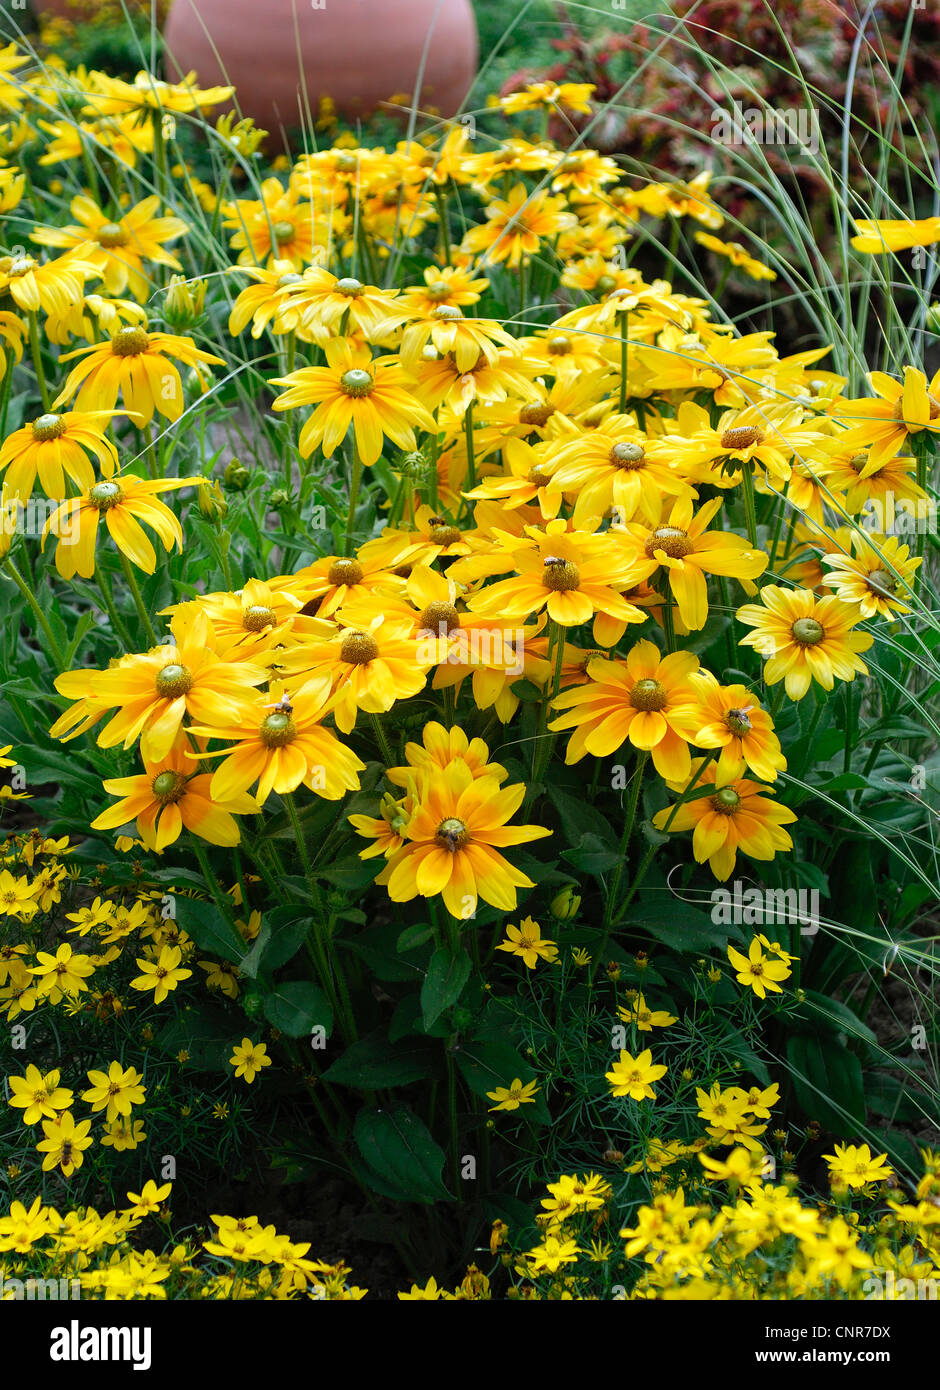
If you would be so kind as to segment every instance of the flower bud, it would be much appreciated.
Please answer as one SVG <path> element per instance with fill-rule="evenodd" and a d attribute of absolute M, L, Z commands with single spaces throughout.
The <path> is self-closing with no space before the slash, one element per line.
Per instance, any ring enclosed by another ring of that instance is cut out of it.
<path fill-rule="evenodd" d="M 173 274 L 170 279 L 164 302 L 164 319 L 169 328 L 174 332 L 187 332 L 197 325 L 203 314 L 207 284 L 207 280 L 187 280 L 183 275 Z"/>
<path fill-rule="evenodd" d="M 566 886 L 554 897 L 550 905 L 550 911 L 553 917 L 559 920 L 573 920 L 578 914 L 581 903 L 581 897 L 576 894 L 571 886 Z"/>
<path fill-rule="evenodd" d="M 940 301 L 934 301 L 928 308 L 925 318 L 925 328 L 934 334 L 940 335 Z"/>
<path fill-rule="evenodd" d="M 220 484 L 217 480 L 201 482 L 198 491 L 198 503 L 201 513 L 211 521 L 220 522 L 226 516 L 228 509 L 228 504 L 225 498 Z"/>
<path fill-rule="evenodd" d="M 249 470 L 242 465 L 237 458 L 232 458 L 223 473 L 223 481 L 225 486 L 235 491 L 243 491 L 246 487 L 250 478 Z"/>

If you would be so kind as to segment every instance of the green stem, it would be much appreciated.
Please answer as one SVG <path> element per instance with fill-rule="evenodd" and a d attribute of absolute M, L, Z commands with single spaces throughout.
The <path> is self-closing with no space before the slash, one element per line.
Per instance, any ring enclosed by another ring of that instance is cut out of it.
<path fill-rule="evenodd" d="M 105 608 L 108 614 L 113 630 L 127 652 L 132 652 L 134 643 L 116 607 L 105 570 L 100 565 L 96 568 L 95 575 Z"/>
<path fill-rule="evenodd" d="M 616 925 L 620 920 L 644 881 L 650 865 L 659 847 L 659 844 L 651 844 L 647 850 L 627 894 L 615 915 L 612 925 Z M 709 762 L 718 756 L 718 750 L 709 750 L 700 768 L 694 770 L 688 782 L 671 809 L 663 828 L 663 834 L 668 832 L 679 810 L 688 798 L 689 794 L 700 780 Z"/>
<path fill-rule="evenodd" d="M 644 772 L 649 755 L 647 750 L 639 750 L 637 754 L 636 766 L 630 789 L 630 795 L 619 850 L 619 861 L 616 868 L 607 900 L 604 917 L 604 924 L 608 929 L 613 919 L 613 907 L 616 902 L 630 840 L 634 827 Z M 601 950 L 606 946 L 607 937 L 605 937 Z"/>
<path fill-rule="evenodd" d="M 14 355 L 12 350 L 5 347 L 3 351 L 4 372 L 0 394 L 0 444 L 5 439 L 6 421 L 9 402 L 11 392 L 14 361 Z"/>
<path fill-rule="evenodd" d="M 8 573 L 19 589 L 46 638 L 54 660 L 60 673 L 66 669 L 66 662 L 47 618 L 38 603 L 32 591 L 9 556 L 4 563 Z"/>
<path fill-rule="evenodd" d="M 467 460 L 467 491 L 472 491 L 476 486 L 475 451 L 474 443 L 473 406 L 472 401 L 467 407 L 464 417 L 464 424 Z"/>
<path fill-rule="evenodd" d="M 628 322 L 629 316 L 628 312 L 624 311 L 617 314 L 617 319 L 620 329 L 620 369 L 621 375 L 619 395 L 619 414 L 626 414 L 628 363 Z"/>
<path fill-rule="evenodd" d="M 745 464 L 742 471 L 742 478 L 748 537 L 752 548 L 758 548 L 756 506 L 753 477 L 751 469 Z"/>
<path fill-rule="evenodd" d="M 668 594 L 663 604 L 663 623 L 666 642 L 666 649 L 669 654 L 676 652 L 676 640 L 674 623 L 673 606 L 671 599 Z"/>
<path fill-rule="evenodd" d="M 541 782 L 547 768 L 557 735 L 548 733 L 548 725 L 551 708 L 559 693 L 560 688 L 565 646 L 565 629 L 550 619 L 549 655 L 554 651 L 554 659 L 551 683 L 546 697 L 542 702 L 539 714 L 539 726 L 533 763 L 530 795 L 534 795 L 535 789 Z"/>
<path fill-rule="evenodd" d="M 352 554 L 353 546 L 353 536 L 355 515 L 361 482 L 363 467 L 358 445 L 354 433 L 353 438 L 353 453 L 349 503 L 345 539 L 345 554 L 348 558 Z"/>
<path fill-rule="evenodd" d="M 141 593 L 134 574 L 132 565 L 123 551 L 119 550 L 120 562 L 138 614 L 139 619 L 150 646 L 154 647 L 159 645 L 155 630 L 143 601 Z"/>
<path fill-rule="evenodd" d="M 237 929 L 234 923 L 234 916 L 231 903 L 221 888 L 217 878 L 212 870 L 202 840 L 190 831 L 190 839 L 194 852 L 207 887 L 219 911 L 237 934 Z"/>
<path fill-rule="evenodd" d="M 43 366 L 38 326 L 38 316 L 35 311 L 28 314 L 29 326 L 29 337 L 31 353 L 38 384 L 44 412 L 50 413 L 50 396 Z"/>
<path fill-rule="evenodd" d="M 294 428 L 295 412 L 289 410 L 288 414 L 287 434 L 288 446 L 285 451 L 284 466 L 284 486 L 289 495 L 293 493 L 293 454 L 295 445 Z M 286 368 L 285 375 L 289 376 L 294 372 L 296 351 L 296 332 L 291 332 L 287 335 L 286 344 Z"/>
<path fill-rule="evenodd" d="M 335 968 L 326 912 L 293 794 L 285 793 L 281 797 L 286 807 L 314 906 L 316 918 L 312 933 L 312 942 L 308 937 L 308 949 L 321 981 L 329 996 L 335 1015 L 348 1041 L 356 1040 L 356 1031 L 344 980 L 341 994 L 337 990 L 337 983 L 341 978 L 341 969 Z"/>
<path fill-rule="evenodd" d="M 370 713 L 370 719 L 386 768 L 395 767 L 395 761 L 380 719 L 376 713 Z"/>
<path fill-rule="evenodd" d="M 445 266 L 450 266 L 451 262 L 448 220 L 448 203 L 445 184 L 438 184 L 435 189 L 435 196 L 438 210 L 440 247 L 442 261 Z"/>

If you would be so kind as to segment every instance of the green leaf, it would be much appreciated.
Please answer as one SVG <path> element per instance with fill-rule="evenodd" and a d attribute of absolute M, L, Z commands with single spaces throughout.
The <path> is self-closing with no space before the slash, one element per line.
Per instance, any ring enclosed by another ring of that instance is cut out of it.
<path fill-rule="evenodd" d="M 574 848 L 564 851 L 561 857 L 584 872 L 597 877 L 614 869 L 622 860 L 619 850 L 609 848 L 608 844 L 595 834 L 588 833 L 582 836 Z"/>
<path fill-rule="evenodd" d="M 181 1009 L 158 1033 L 155 1040 L 158 1047 L 169 1056 L 174 1056 L 183 1049 L 189 1054 L 189 1066 L 197 1070 L 233 1073 L 229 1061 L 234 1046 L 241 1041 L 241 1036 L 232 1039 L 232 1021 L 228 1015 L 210 1003 L 204 1003 L 198 1008 Z"/>
<path fill-rule="evenodd" d="M 447 947 L 440 947 L 432 956 L 421 992 L 421 1001 L 424 1025 L 426 1029 L 431 1027 L 443 1012 L 458 1001 L 472 970 L 472 964 L 469 954 L 461 947 L 455 956 Z"/>
<path fill-rule="evenodd" d="M 470 1039 L 455 1049 L 453 1054 L 458 1068 L 470 1089 L 484 1098 L 498 1087 L 506 1087 L 516 1078 L 528 1083 L 534 1076 L 534 1068 L 510 1043 L 499 1041 L 482 1041 Z M 515 1115 L 528 1117 L 541 1122 L 549 1122 L 550 1115 L 541 1089 L 536 1093 L 534 1101 L 521 1106 Z M 512 1112 L 506 1118 L 512 1119 Z"/>
<path fill-rule="evenodd" d="M 396 943 L 398 951 L 405 953 L 417 948 L 433 938 L 434 930 L 430 924 L 418 924 L 405 928 L 398 937 Z"/>
<path fill-rule="evenodd" d="M 390 982 L 414 981 L 423 976 L 430 953 L 430 942 L 425 942 L 422 947 L 411 947 L 408 959 L 400 951 L 398 945 L 401 929 L 395 922 L 384 926 L 370 929 L 349 940 L 341 939 L 336 943 L 365 960 L 379 980 Z"/>
<path fill-rule="evenodd" d="M 364 1109 L 358 1113 L 354 1126 L 354 1137 L 360 1153 L 370 1169 L 379 1176 L 388 1189 L 394 1189 L 401 1200 L 414 1201 L 430 1205 L 440 1200 L 449 1201 L 454 1200 L 441 1179 L 445 1155 L 424 1124 L 407 1106 L 396 1104 L 386 1110 Z"/>
<path fill-rule="evenodd" d="M 869 780 L 858 773 L 844 773 L 828 781 L 820 782 L 818 790 L 828 793 L 839 791 L 869 787 Z"/>
<path fill-rule="evenodd" d="M 201 949 L 209 951 L 237 965 L 247 955 L 245 944 L 241 937 L 213 903 L 185 897 L 176 897 L 175 919 L 180 927 L 187 932 Z"/>
<path fill-rule="evenodd" d="M 875 1073 L 866 1077 L 865 1095 L 869 1110 L 894 1122 L 920 1121 L 929 1117 L 929 1098 L 925 1095 L 912 1094 L 905 1083 L 888 1073 Z"/>
<path fill-rule="evenodd" d="M 385 861 L 378 859 L 363 860 L 355 855 L 338 861 L 331 868 L 317 868 L 316 873 L 317 877 L 325 880 L 333 886 L 349 891 L 360 890 L 370 885 Z"/>
<path fill-rule="evenodd" d="M 419 992 L 414 992 L 406 995 L 399 1000 L 388 1026 L 389 1041 L 393 1043 L 408 1035 L 427 1036 L 444 1039 L 453 1031 L 448 1023 L 440 1020 L 426 1029 L 424 1022 Z"/>
<path fill-rule="evenodd" d="M 271 934 L 271 928 L 268 921 L 262 921 L 260 929 L 250 948 L 239 964 L 239 973 L 250 979 L 257 979 L 262 956 L 270 940 Z"/>
<path fill-rule="evenodd" d="M 864 1126 L 866 1111 L 862 1068 L 858 1057 L 828 1035 L 796 1033 L 787 1040 L 787 1056 L 797 1100 L 808 1117 L 816 1119 L 839 1138 L 850 1138 Z"/>
<path fill-rule="evenodd" d="M 822 1015 L 829 1027 L 843 1032 L 852 1038 L 877 1046 L 878 1042 L 876 1035 L 857 1015 L 848 1005 L 827 995 L 811 990 L 804 990 L 805 1003 L 818 1015 Z"/>
<path fill-rule="evenodd" d="M 320 987 L 310 981 L 291 981 L 279 985 L 264 996 L 264 1012 L 269 1021 L 283 1033 L 290 1037 L 299 1037 L 310 1033 L 315 1026 L 322 1025 L 328 1037 L 333 1027 L 333 1014 L 331 1004 Z"/>
<path fill-rule="evenodd" d="M 264 915 L 262 932 L 266 926 L 270 928 L 269 939 L 262 955 L 261 966 L 267 974 L 288 963 L 299 950 L 311 929 L 312 921 L 310 910 L 301 906 L 282 906 Z"/>
<path fill-rule="evenodd" d="M 700 955 L 717 947 L 723 951 L 731 937 L 740 938 L 741 932 L 737 926 L 712 921 L 710 917 L 696 908 L 679 900 L 672 901 L 668 899 L 641 900 L 630 908 L 628 918 L 630 925 L 640 927 L 672 950 Z"/>
<path fill-rule="evenodd" d="M 409 1039 L 391 1045 L 384 1031 L 378 1030 L 352 1044 L 343 1055 L 323 1073 L 325 1079 L 335 1083 L 362 1089 L 383 1089 L 433 1077 L 439 1069 L 439 1050 L 422 1041 Z"/>
<path fill-rule="evenodd" d="M 585 799 L 569 795 L 553 785 L 547 787 L 548 796 L 558 812 L 565 839 L 572 845 L 577 845 L 585 835 L 596 836 L 607 848 L 616 849 L 617 840 L 613 830 L 604 817 Z"/>

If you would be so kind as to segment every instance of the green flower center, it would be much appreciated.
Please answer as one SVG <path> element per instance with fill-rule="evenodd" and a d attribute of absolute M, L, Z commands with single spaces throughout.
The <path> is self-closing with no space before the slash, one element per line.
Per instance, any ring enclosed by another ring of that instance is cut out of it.
<path fill-rule="evenodd" d="M 435 840 L 438 845 L 454 854 L 464 847 L 470 841 L 470 834 L 464 822 L 456 818 L 448 818 L 440 823 L 436 832 Z"/>
<path fill-rule="evenodd" d="M 557 592 L 562 592 L 577 589 L 580 585 L 580 574 L 576 565 L 562 557 L 549 556 L 544 559 L 543 565 L 542 582 L 547 589 Z"/>
<path fill-rule="evenodd" d="M 242 623 L 244 630 L 250 632 L 260 632 L 276 623 L 276 616 L 272 608 L 262 605 L 252 605 L 243 610 Z"/>
<path fill-rule="evenodd" d="M 296 234 L 294 225 L 290 222 L 286 220 L 279 220 L 273 224 L 273 233 L 275 241 L 279 244 L 283 244 L 292 240 Z"/>
<path fill-rule="evenodd" d="M 356 155 L 348 151 L 340 151 L 335 155 L 334 166 L 337 171 L 349 173 L 355 172 L 358 166 L 358 159 Z"/>
<path fill-rule="evenodd" d="M 668 693 L 660 682 L 651 678 L 645 678 L 637 682 L 630 696 L 630 704 L 634 709 L 645 712 L 662 710 L 668 702 Z"/>
<path fill-rule="evenodd" d="M 286 273 L 278 278 L 276 282 L 276 287 L 282 289 L 288 288 L 296 284 L 301 283 L 303 278 L 300 274 L 294 273 Z"/>
<path fill-rule="evenodd" d="M 356 398 L 360 398 L 368 396 L 374 388 L 374 379 L 369 371 L 359 368 L 352 368 L 343 373 L 340 379 L 341 390 L 347 395 Z"/>
<path fill-rule="evenodd" d="M 730 427 L 724 431 L 720 439 L 721 448 L 725 450 L 743 450 L 758 444 L 762 442 L 765 436 L 760 429 L 752 425 Z"/>
<path fill-rule="evenodd" d="M 646 544 L 646 554 L 653 559 L 657 550 L 663 551 L 669 558 L 681 559 L 693 552 L 694 545 L 687 532 L 679 528 L 668 526 L 663 526 L 655 529 L 650 535 Z"/>
<path fill-rule="evenodd" d="M 573 349 L 571 339 L 564 335 L 555 335 L 547 341 L 547 349 L 549 354 L 561 356 L 570 354 Z"/>
<path fill-rule="evenodd" d="M 88 493 L 88 501 L 101 512 L 106 511 L 116 505 L 122 500 L 123 494 L 122 490 L 116 482 L 110 481 L 105 481 L 95 484 Z"/>
<path fill-rule="evenodd" d="M 157 694 L 163 697 L 174 699 L 186 694 L 193 686 L 193 677 L 188 668 L 178 663 L 169 663 L 158 672 L 155 683 Z"/>
<path fill-rule="evenodd" d="M 420 630 L 429 631 L 438 635 L 447 635 L 460 628 L 459 616 L 455 607 L 451 604 L 442 600 L 435 600 L 428 604 L 421 613 L 418 621 Z"/>
<path fill-rule="evenodd" d="M 855 454 L 848 460 L 848 467 L 858 474 L 860 474 L 868 462 L 869 455 L 867 451 L 863 451 Z"/>
<path fill-rule="evenodd" d="M 144 354 L 149 348 L 149 335 L 141 328 L 137 326 L 128 326 L 119 330 L 111 339 L 111 349 L 114 354 L 123 357 Z"/>
<path fill-rule="evenodd" d="M 152 780 L 152 791 L 155 797 L 164 805 L 177 802 L 184 793 L 187 780 L 183 774 L 171 770 L 167 770 L 160 773 Z"/>
<path fill-rule="evenodd" d="M 106 248 L 125 245 L 129 240 L 129 234 L 120 224 L 109 222 L 100 226 L 95 234 L 95 238 L 99 245 Z"/>
<path fill-rule="evenodd" d="M 432 311 L 431 316 L 433 319 L 441 321 L 453 321 L 462 319 L 463 316 L 461 311 L 457 306 L 441 304 Z"/>
<path fill-rule="evenodd" d="M 265 718 L 259 730 L 261 740 L 265 747 L 272 749 L 282 747 L 288 744 L 296 737 L 297 729 L 291 714 L 285 711 L 275 711 Z"/>
<path fill-rule="evenodd" d="M 713 808 L 721 814 L 730 815 L 736 811 L 741 803 L 742 798 L 732 787 L 727 786 L 720 789 L 711 799 Z"/>
<path fill-rule="evenodd" d="M 820 643 L 825 637 L 825 631 L 821 623 L 813 618 L 800 618 L 792 626 L 792 636 L 800 646 L 814 646 Z"/>
<path fill-rule="evenodd" d="M 369 633 L 356 630 L 347 633 L 343 639 L 340 652 L 341 661 L 356 665 L 364 665 L 376 659 L 379 654 L 379 647 L 373 636 Z"/>
<path fill-rule="evenodd" d="M 615 278 L 608 274 L 600 276 L 596 283 L 595 288 L 598 293 L 604 295 L 608 295 L 618 286 Z"/>
<path fill-rule="evenodd" d="M 725 718 L 726 725 L 733 734 L 739 737 L 743 737 L 751 731 L 753 726 L 746 711 L 740 708 L 734 708 L 727 711 Z"/>
<path fill-rule="evenodd" d="M 47 441 L 59 438 L 66 432 L 66 426 L 60 415 L 52 413 L 42 415 L 32 423 L 33 438 L 37 441 Z"/>
<path fill-rule="evenodd" d="M 445 281 L 439 281 L 426 286 L 425 293 L 429 299 L 441 301 L 445 300 L 451 295 L 451 288 Z"/>
<path fill-rule="evenodd" d="M 330 585 L 335 586 L 347 585 L 351 586 L 361 583 L 364 576 L 364 571 L 362 565 L 354 559 L 340 558 L 333 562 L 328 572 L 327 578 Z"/>
<path fill-rule="evenodd" d="M 22 276 L 38 268 L 38 263 L 34 258 L 27 256 L 12 259 L 7 269 L 7 273 L 8 277 L 13 278 Z"/>
<path fill-rule="evenodd" d="M 869 573 L 867 580 L 868 587 L 877 594 L 886 597 L 891 597 L 897 593 L 898 585 L 893 575 L 885 570 L 879 569 Z"/>
<path fill-rule="evenodd" d="M 610 452 L 610 461 L 618 467 L 625 470 L 632 471 L 642 467 L 645 460 L 645 451 L 642 445 L 630 442 L 622 442 L 614 445 Z"/>
<path fill-rule="evenodd" d="M 348 297 L 356 297 L 362 294 L 364 289 L 363 283 L 354 277 L 344 277 L 336 281 L 334 288 L 334 292 Z"/>

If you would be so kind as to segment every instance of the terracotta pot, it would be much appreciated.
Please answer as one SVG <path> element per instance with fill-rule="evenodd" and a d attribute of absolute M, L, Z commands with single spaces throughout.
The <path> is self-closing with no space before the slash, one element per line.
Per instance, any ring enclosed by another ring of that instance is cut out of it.
<path fill-rule="evenodd" d="M 170 77 L 195 69 L 201 86 L 234 83 L 240 112 L 276 136 L 301 126 L 307 107 L 316 115 L 320 97 L 329 96 L 344 116 L 365 115 L 395 94 L 413 94 L 426 48 L 420 99 L 423 109 L 433 106 L 446 116 L 455 115 L 467 98 L 477 65 L 477 32 L 470 0 L 175 0 L 165 30 L 167 67 Z"/>

